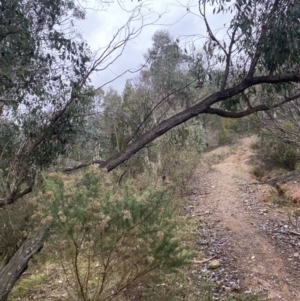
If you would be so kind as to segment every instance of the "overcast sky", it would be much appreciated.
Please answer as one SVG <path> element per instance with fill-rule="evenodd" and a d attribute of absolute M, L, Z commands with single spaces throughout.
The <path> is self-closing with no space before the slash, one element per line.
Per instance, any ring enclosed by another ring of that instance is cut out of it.
<path fill-rule="evenodd" d="M 144 7 L 141 12 L 145 17 L 144 23 L 150 23 L 158 20 L 155 24 L 144 27 L 139 36 L 133 40 L 129 42 L 122 56 L 116 61 L 106 70 L 92 76 L 92 80 L 95 87 L 101 86 L 126 70 L 129 69 L 133 70 L 138 68 L 144 61 L 143 56 L 152 45 L 152 36 L 157 30 L 164 29 L 169 31 L 175 38 L 179 38 L 183 44 L 185 41 L 184 37 L 191 35 L 205 35 L 206 31 L 202 20 L 193 13 L 197 13 L 197 6 L 198 0 L 183 0 L 179 1 L 175 0 L 151 0 L 149 1 L 144 1 Z M 89 2 L 89 7 L 95 9 L 88 9 L 85 20 L 79 22 L 78 27 L 84 38 L 88 43 L 93 51 L 95 51 L 107 45 L 115 34 L 126 22 L 131 14 L 125 12 L 116 1 L 106 6 L 104 10 L 99 10 L 96 4 L 94 6 Z M 214 15 L 210 13 L 209 18 L 215 29 L 224 27 L 224 23 L 229 19 L 222 15 Z M 125 84 L 127 78 L 132 78 L 134 74 L 126 74 L 108 85 L 116 89 L 121 93 Z M 124 8 L 130 10 L 141 3 L 137 0 L 123 0 Z M 138 21 L 132 24 L 136 29 L 142 24 Z M 208 11 L 212 12 L 212 8 Z"/>

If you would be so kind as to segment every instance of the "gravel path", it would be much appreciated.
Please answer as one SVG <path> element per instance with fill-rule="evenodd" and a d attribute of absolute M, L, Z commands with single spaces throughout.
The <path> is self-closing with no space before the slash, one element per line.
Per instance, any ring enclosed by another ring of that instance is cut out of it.
<path fill-rule="evenodd" d="M 200 252 L 204 252 L 207 257 L 213 257 L 222 265 L 216 269 L 209 269 L 210 261 L 204 264 L 199 264 L 198 269 L 203 280 L 213 281 L 216 285 L 214 292 L 214 298 L 221 301 L 223 292 L 260 293 L 270 300 L 300 301 L 300 237 L 290 223 L 284 210 L 265 203 L 261 201 L 271 188 L 266 185 L 261 185 L 251 174 L 251 167 L 250 162 L 253 157 L 250 146 L 255 137 L 241 139 L 237 147 L 221 147 L 204 155 L 202 161 L 191 182 L 189 201 L 189 211 L 192 216 L 198 216 L 201 222 L 199 229 L 197 245 Z"/>

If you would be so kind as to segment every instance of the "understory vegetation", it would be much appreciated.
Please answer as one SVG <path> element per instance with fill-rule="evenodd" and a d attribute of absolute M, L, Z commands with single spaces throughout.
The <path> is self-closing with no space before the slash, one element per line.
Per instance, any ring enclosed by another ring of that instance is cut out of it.
<path fill-rule="evenodd" d="M 299 143 L 300 139 L 298 134 L 296 134 L 298 123 L 297 118 L 288 118 L 286 111 L 293 111 L 292 107 L 296 105 L 298 106 L 298 102 L 293 102 L 277 110 L 277 115 L 275 119 L 273 115 L 263 116 L 259 116 L 258 123 L 262 125 L 261 130 L 257 131 L 259 137 L 258 141 L 253 144 L 252 147 L 258 155 L 258 162 L 257 167 L 254 168 L 253 173 L 259 178 L 263 177 L 265 173 L 270 172 L 276 168 L 288 171 L 297 171 L 299 168 Z M 293 114 L 296 114 L 295 110 Z"/>
<path fill-rule="evenodd" d="M 42 189 L 35 192 L 35 196 L 28 199 L 31 208 L 29 222 L 33 224 L 43 224 L 52 223 L 47 242 L 40 254 L 35 257 L 35 265 L 29 268 L 28 272 L 11 293 L 9 300 L 28 300 L 34 295 L 46 300 L 160 300 L 183 299 L 191 288 L 187 281 L 185 267 L 195 255 L 193 244 L 196 224 L 184 216 L 184 190 L 188 179 L 191 175 L 200 155 L 182 151 L 180 158 L 185 165 L 176 164 L 170 158 L 165 164 L 174 164 L 172 178 L 169 177 L 168 169 L 164 169 L 165 180 L 148 172 L 140 173 L 138 179 L 130 176 L 118 183 L 120 170 L 110 174 L 100 170 L 97 166 L 93 166 L 84 171 L 69 175 L 59 172 L 50 172 L 43 175 Z"/>
<path fill-rule="evenodd" d="M 36 214 L 31 218 L 41 220 L 42 224 L 53 220 L 47 245 L 39 258 L 41 266 L 52 266 L 52 271 L 45 275 L 44 284 L 51 279 L 55 279 L 54 283 L 50 284 L 54 290 L 60 290 L 59 300 L 131 300 L 149 295 L 149 300 L 160 298 L 164 295 L 173 294 L 177 291 L 170 288 L 171 282 L 160 287 L 162 276 L 164 281 L 171 281 L 175 271 L 190 259 L 194 254 L 182 243 L 183 239 L 182 234 L 183 221 L 179 214 L 179 203 L 166 186 L 153 183 L 153 187 L 144 181 L 128 180 L 120 186 L 115 186 L 109 176 L 96 167 L 90 169 L 84 173 L 71 177 L 58 173 L 49 173 L 45 179 L 44 193 L 29 201 L 39 207 Z M 158 287 L 151 294 L 151 286 Z M 14 299 L 14 291 L 10 298 Z M 55 276 L 59 270 L 59 277 Z M 28 290 L 35 290 L 33 286 Z"/>

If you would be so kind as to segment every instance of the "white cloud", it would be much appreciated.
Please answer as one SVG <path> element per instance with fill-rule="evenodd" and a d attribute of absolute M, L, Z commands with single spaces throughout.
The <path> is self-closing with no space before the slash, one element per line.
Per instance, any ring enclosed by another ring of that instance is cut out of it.
<path fill-rule="evenodd" d="M 116 76 L 129 69 L 137 69 L 144 61 L 143 56 L 152 45 L 152 37 L 157 30 L 162 29 L 169 30 L 174 37 L 179 37 L 183 42 L 185 37 L 192 35 L 199 34 L 205 35 L 206 33 L 203 21 L 193 13 L 197 13 L 197 5 L 198 1 L 191 1 L 180 2 L 176 0 L 162 1 L 152 0 L 154 1 L 145 1 L 146 6 L 142 13 L 147 15 L 145 22 L 150 23 L 161 14 L 161 17 L 155 25 L 146 26 L 137 38 L 129 42 L 122 56 L 112 65 L 106 70 L 92 76 L 93 84 L 97 87 L 102 85 Z M 106 46 L 120 27 L 125 24 L 129 16 L 117 3 L 113 3 L 106 7 L 105 11 L 88 10 L 85 20 L 78 23 L 79 29 L 82 33 L 83 37 L 94 51 Z M 211 12 L 209 18 L 215 28 L 221 28 L 227 17 L 220 15 L 212 15 Z M 126 79 L 132 77 L 132 74 L 127 74 L 115 81 L 110 85 L 120 92 L 123 90 Z M 128 10 L 132 9 L 140 3 L 136 0 L 130 1 L 122 1 Z M 188 5 L 192 11 L 187 11 Z M 139 27 L 138 22 L 135 25 Z"/>

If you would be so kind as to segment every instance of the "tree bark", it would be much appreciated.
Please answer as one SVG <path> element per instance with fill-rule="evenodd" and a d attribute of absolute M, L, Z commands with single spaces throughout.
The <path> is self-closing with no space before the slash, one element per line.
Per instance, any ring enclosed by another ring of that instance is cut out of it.
<path fill-rule="evenodd" d="M 38 252 L 40 251 L 43 246 L 44 241 L 50 227 L 50 224 L 39 228 L 35 231 L 34 231 L 30 237 L 26 239 L 18 250 L 9 261 L 5 267 L 0 270 L 0 301 L 6 301 L 9 293 L 12 289 L 17 281 L 27 268 L 29 260 Z"/>

